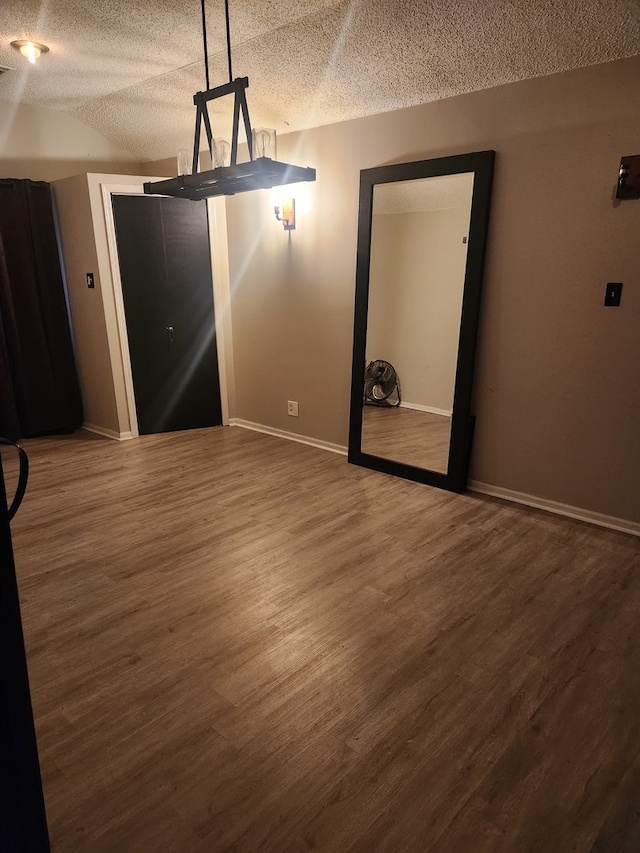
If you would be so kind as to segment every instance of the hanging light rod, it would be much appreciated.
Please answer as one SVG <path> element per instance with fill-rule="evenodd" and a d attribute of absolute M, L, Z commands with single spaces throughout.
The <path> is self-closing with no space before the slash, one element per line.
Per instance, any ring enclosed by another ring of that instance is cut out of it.
<path fill-rule="evenodd" d="M 193 152 L 192 173 L 161 181 L 144 183 L 145 194 L 157 194 L 197 200 L 211 197 L 230 195 L 253 190 L 306 181 L 316 181 L 316 169 L 287 164 L 265 157 L 254 158 L 253 137 L 246 97 L 249 82 L 247 77 L 233 79 L 232 71 L 229 14 L 229 2 L 225 0 L 226 35 L 229 82 L 210 89 L 205 0 L 201 0 L 201 4 L 206 91 L 197 92 L 193 98 L 196 109 L 196 121 Z M 208 109 L 209 102 L 234 94 L 234 105 L 230 164 L 198 173 L 201 132 L 203 124 L 212 161 L 214 161 L 214 140 Z M 241 113 L 243 121 L 249 155 L 249 162 L 237 163 L 240 117 Z"/>

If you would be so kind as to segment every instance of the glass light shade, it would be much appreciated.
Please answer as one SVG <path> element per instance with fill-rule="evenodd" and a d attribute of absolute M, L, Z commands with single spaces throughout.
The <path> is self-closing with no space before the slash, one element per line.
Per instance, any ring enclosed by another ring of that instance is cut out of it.
<path fill-rule="evenodd" d="M 35 64 L 37 58 L 40 56 L 41 52 L 33 43 L 29 42 L 28 44 L 20 48 L 20 52 L 28 59 L 30 63 Z"/>
<path fill-rule="evenodd" d="M 192 160 L 191 162 L 192 152 L 186 148 L 179 148 L 177 152 L 177 174 L 182 175 L 191 174 L 192 168 Z"/>
<path fill-rule="evenodd" d="M 252 132 L 253 155 L 255 160 L 257 158 L 266 157 L 275 160 L 277 159 L 277 146 L 276 129 L 255 128 Z"/>
<path fill-rule="evenodd" d="M 214 168 L 227 167 L 230 163 L 230 145 L 228 141 L 223 139 L 213 139 L 213 162 Z"/>

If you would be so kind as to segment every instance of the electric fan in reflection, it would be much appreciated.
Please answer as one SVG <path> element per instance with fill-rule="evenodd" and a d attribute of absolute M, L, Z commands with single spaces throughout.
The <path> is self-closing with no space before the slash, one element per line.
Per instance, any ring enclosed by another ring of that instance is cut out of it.
<path fill-rule="evenodd" d="M 389 362 L 382 360 L 373 360 L 367 366 L 365 371 L 364 404 L 385 407 L 398 407 L 400 403 L 400 387 L 397 372 Z"/>

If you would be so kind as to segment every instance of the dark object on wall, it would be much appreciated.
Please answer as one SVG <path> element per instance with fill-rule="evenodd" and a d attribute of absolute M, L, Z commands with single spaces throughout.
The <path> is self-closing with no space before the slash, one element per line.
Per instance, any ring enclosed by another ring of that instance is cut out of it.
<path fill-rule="evenodd" d="M 640 198 L 640 155 L 622 157 L 619 170 L 616 198 L 624 200 L 627 199 L 636 199 Z"/>
<path fill-rule="evenodd" d="M 611 282 L 607 284 L 605 296 L 604 305 L 608 307 L 616 307 L 620 306 L 623 283 L 619 282 Z"/>
<path fill-rule="evenodd" d="M 0 787 L 3 793 L 0 799 L 0 851 L 46 853 L 50 850 L 29 686 L 18 594 L 2 465 L 0 458 L 0 732 Z M 28 465 L 26 455 L 20 451 L 21 486 L 26 485 Z M 11 500 L 13 511 L 17 510 L 20 494 Z M 1 444 L 10 444 L 6 440 L 0 439 Z"/>
<path fill-rule="evenodd" d="M 112 201 L 139 434 L 148 434 L 213 426 L 222 424 L 207 214 L 206 206 L 192 204 L 187 200 L 113 194 Z"/>
<path fill-rule="evenodd" d="M 62 432 L 70 432 L 82 424 L 83 417 L 81 398 L 76 371 L 56 235 L 50 187 L 47 183 L 24 180 L 0 180 L 0 432 L 12 439 Z"/>
<path fill-rule="evenodd" d="M 372 405 L 382 407 L 399 407 L 401 402 L 400 387 L 397 372 L 389 362 L 382 360 L 373 360 L 366 366 L 365 373 L 364 399 L 365 405 Z"/>

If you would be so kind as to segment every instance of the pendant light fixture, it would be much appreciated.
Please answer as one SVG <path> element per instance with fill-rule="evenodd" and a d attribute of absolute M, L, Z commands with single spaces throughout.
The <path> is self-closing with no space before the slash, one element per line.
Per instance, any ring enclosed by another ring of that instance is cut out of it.
<path fill-rule="evenodd" d="M 193 95 L 196 108 L 196 121 L 191 174 L 184 174 L 167 180 L 144 183 L 145 194 L 157 194 L 197 200 L 306 181 L 316 181 L 316 169 L 287 164 L 264 156 L 254 157 L 254 137 L 250 121 L 246 97 L 249 82 L 247 77 L 233 79 L 232 70 L 229 13 L 229 2 L 225 0 L 226 35 L 229 82 L 210 89 L 205 6 L 205 0 L 201 0 L 204 58 L 207 90 Z M 234 94 L 234 107 L 230 156 L 230 165 L 217 167 L 208 171 L 198 172 L 201 133 L 203 124 L 212 161 L 215 162 L 215 143 L 207 106 L 213 100 Z M 237 163 L 240 117 L 241 113 L 250 160 L 243 163 Z"/>

